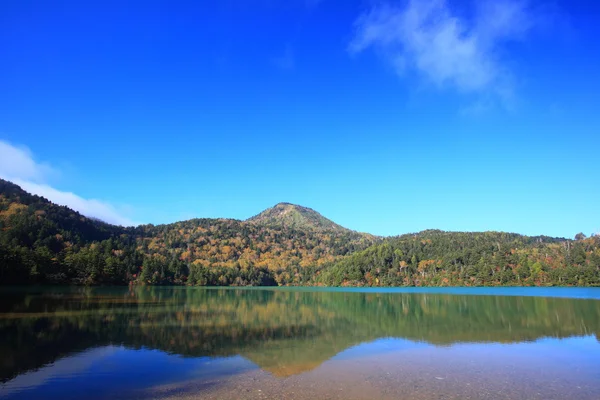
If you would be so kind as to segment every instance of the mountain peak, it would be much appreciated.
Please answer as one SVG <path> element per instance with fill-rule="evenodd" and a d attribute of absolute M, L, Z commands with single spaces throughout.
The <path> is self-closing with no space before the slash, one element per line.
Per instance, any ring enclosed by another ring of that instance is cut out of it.
<path fill-rule="evenodd" d="M 249 222 L 270 226 L 281 226 L 297 228 L 305 228 L 321 230 L 349 231 L 348 229 L 341 226 L 326 218 L 319 213 L 310 208 L 286 202 L 281 202 L 253 217 L 248 219 Z"/>

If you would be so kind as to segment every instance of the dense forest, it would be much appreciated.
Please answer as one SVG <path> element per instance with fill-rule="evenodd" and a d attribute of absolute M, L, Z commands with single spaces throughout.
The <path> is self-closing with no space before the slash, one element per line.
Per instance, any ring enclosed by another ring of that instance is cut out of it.
<path fill-rule="evenodd" d="M 497 232 L 469 233 L 430 230 L 415 234 L 396 237 L 323 267 L 318 281 L 329 286 L 347 285 L 352 286 L 496 286 L 507 285 L 530 286 L 600 286 L 600 236 L 588 238 L 578 234 L 578 240 L 573 241 L 540 236 L 533 237 Z"/>
<path fill-rule="evenodd" d="M 573 240 L 544 237 L 533 237 L 497 232 L 472 233 L 428 231 L 385 239 L 343 228 L 311 209 L 286 203 L 281 203 L 245 221 L 229 219 L 196 219 L 158 226 L 119 227 L 88 218 L 66 207 L 56 205 L 41 197 L 29 194 L 13 183 L 0 179 L 0 284 L 22 284 L 39 283 L 93 285 L 125 284 L 234 286 L 257 285 L 399 286 L 565 285 L 600 286 L 600 237 L 580 234 Z"/>
<path fill-rule="evenodd" d="M 85 217 L 66 207 L 56 205 L 41 197 L 29 194 L 10 182 L 0 180 L 0 283 L 126 284 L 131 283 L 157 284 L 226 285 L 272 285 L 301 284 L 307 269 L 320 267 L 378 242 L 379 238 L 340 227 L 310 209 L 282 203 L 246 221 L 227 219 L 196 219 L 165 225 L 143 225 L 136 227 L 117 227 Z"/>

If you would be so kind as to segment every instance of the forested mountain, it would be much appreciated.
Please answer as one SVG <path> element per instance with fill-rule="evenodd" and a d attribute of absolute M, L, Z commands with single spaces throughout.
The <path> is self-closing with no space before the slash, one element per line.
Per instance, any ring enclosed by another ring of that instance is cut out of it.
<path fill-rule="evenodd" d="M 16 185 L 0 179 L 0 283 L 58 282 L 62 282 L 83 274 L 73 262 L 75 256 L 91 246 L 115 240 L 124 248 L 128 240 L 125 229 L 88 218 L 66 207 L 56 205 L 41 197 L 29 194 Z M 135 257 L 135 247 L 130 243 L 126 257 Z M 131 260 L 132 264 L 138 260 Z"/>
<path fill-rule="evenodd" d="M 332 231 L 352 233 L 349 229 L 343 227 L 324 217 L 317 212 L 309 208 L 287 203 L 280 203 L 247 220 L 254 223 L 266 226 L 289 227 L 298 229 L 311 230 Z"/>
<path fill-rule="evenodd" d="M 600 236 L 586 238 L 581 234 L 576 241 L 539 236 L 533 237 L 497 232 L 471 233 L 429 231 L 384 239 L 343 228 L 311 209 L 283 202 L 245 221 L 229 219 L 196 219 L 163 225 L 122 228 L 88 218 L 66 207 L 56 205 L 41 197 L 29 194 L 16 185 L 0 179 L 0 284 L 29 283 L 114 284 L 262 285 L 392 286 L 457 285 L 600 285 Z"/>
<path fill-rule="evenodd" d="M 304 283 L 305 270 L 321 266 L 353 252 L 364 249 L 375 243 L 378 239 L 370 235 L 358 233 L 342 228 L 303 229 L 294 225 L 276 224 L 271 220 L 263 222 L 261 220 L 241 221 L 229 219 L 195 219 L 172 224 L 155 226 L 148 225 L 138 227 L 133 230 L 138 246 L 138 250 L 144 255 L 143 281 L 163 282 L 164 266 L 175 266 L 173 281 L 202 285 L 209 284 L 248 284 L 251 280 L 255 283 L 299 284 Z M 267 274 L 270 278 L 259 278 L 253 275 L 257 273 Z"/>
<path fill-rule="evenodd" d="M 307 269 L 316 268 L 353 252 L 366 248 L 380 240 L 372 235 L 359 233 L 340 227 L 310 209 L 289 204 L 279 205 L 248 221 L 228 219 L 196 219 L 164 225 L 144 225 L 133 228 L 117 227 L 87 218 L 65 207 L 58 206 L 41 197 L 29 194 L 10 182 L 0 180 L 0 283 L 63 282 L 82 284 L 123 284 L 131 282 L 157 284 L 246 285 L 302 284 Z M 277 217 L 281 207 L 285 209 L 279 223 Z M 297 223 L 289 223 L 288 218 L 293 218 Z"/>
<path fill-rule="evenodd" d="M 319 283 L 331 286 L 485 286 L 506 285 L 600 285 L 600 236 L 585 238 L 582 234 L 578 235 L 579 240 L 574 241 L 543 236 L 532 237 L 500 232 L 445 232 L 437 230 L 429 230 L 414 234 L 404 235 L 390 239 L 326 266 L 318 278 Z"/>

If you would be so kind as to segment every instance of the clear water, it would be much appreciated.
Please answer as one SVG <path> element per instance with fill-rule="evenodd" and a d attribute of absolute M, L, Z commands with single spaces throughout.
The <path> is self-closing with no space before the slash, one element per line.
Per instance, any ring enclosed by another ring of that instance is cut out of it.
<path fill-rule="evenodd" d="M 238 398 L 451 399 L 600 399 L 600 289 L 556 288 L 434 288 L 402 289 L 228 288 L 138 287 L 130 288 L 0 288 L 0 397 L 10 399 L 92 399 L 125 398 L 148 399 Z"/>

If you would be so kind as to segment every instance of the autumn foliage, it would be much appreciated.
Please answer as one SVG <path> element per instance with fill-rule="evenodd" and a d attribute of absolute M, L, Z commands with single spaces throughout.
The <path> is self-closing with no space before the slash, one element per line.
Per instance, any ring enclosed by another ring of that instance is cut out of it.
<path fill-rule="evenodd" d="M 66 207 L 58 206 L 41 197 L 29 194 L 10 182 L 0 180 L 0 284 L 32 283 L 176 285 L 237 285 L 415 286 L 550 285 L 600 285 L 600 237 L 579 234 L 576 240 L 527 236 L 498 232 L 445 232 L 433 230 L 385 239 L 343 228 L 311 209 L 286 203 L 281 203 L 245 221 L 229 219 L 195 219 L 164 225 L 144 225 L 126 228 L 87 218 Z"/>

